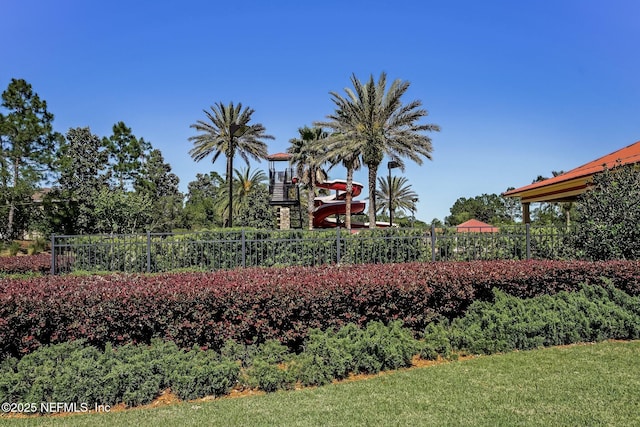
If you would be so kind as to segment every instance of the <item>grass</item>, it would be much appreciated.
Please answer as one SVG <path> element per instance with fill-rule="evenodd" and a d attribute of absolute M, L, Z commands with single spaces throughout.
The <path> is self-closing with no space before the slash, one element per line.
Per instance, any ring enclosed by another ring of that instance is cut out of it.
<path fill-rule="evenodd" d="M 220 399 L 208 402 L 189 402 L 152 409 L 136 409 L 120 412 L 62 417 L 43 417 L 15 420 L 0 419 L 0 423 L 18 426 L 96 426 L 131 425 L 140 426 L 179 425 L 183 426 L 276 425 L 296 426 L 317 425 L 347 426 L 394 425 L 458 426 L 463 425 L 494 426 L 614 426 L 640 425 L 640 371 L 637 367 L 640 356 L 640 341 L 626 343 L 612 342 L 545 349 L 482 357 L 435 366 L 389 373 L 362 381 L 334 384 L 329 386 L 234 399 Z"/>

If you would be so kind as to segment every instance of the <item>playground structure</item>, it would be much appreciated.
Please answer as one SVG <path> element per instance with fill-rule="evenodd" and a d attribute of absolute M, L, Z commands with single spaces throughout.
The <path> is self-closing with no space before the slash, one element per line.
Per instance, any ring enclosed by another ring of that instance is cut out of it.
<path fill-rule="evenodd" d="M 287 153 L 278 153 L 269 156 L 269 183 L 270 205 L 275 207 L 280 229 L 299 228 L 304 228 L 298 181 L 290 164 L 291 155 Z M 344 225 L 344 217 L 346 213 L 346 180 L 333 180 L 315 184 L 317 187 L 336 192 L 326 196 L 314 197 L 313 228 L 332 228 Z M 366 205 L 364 201 L 352 200 L 351 205 L 351 214 L 355 215 L 364 212 Z M 363 185 L 353 181 L 352 186 L 352 195 L 355 199 L 362 193 Z M 365 228 L 370 224 L 351 221 L 352 228 Z M 377 222 L 376 227 L 388 227 L 390 223 L 382 222 Z M 286 161 L 286 167 L 278 166 Z"/>
<path fill-rule="evenodd" d="M 344 180 L 333 180 L 315 184 L 317 187 L 335 191 L 333 195 L 315 197 L 314 202 L 315 206 L 313 218 L 313 224 L 314 228 L 330 228 L 344 225 L 339 216 L 346 214 L 346 190 L 347 182 Z M 365 210 L 366 204 L 362 201 L 352 200 L 351 207 L 351 214 L 357 214 L 361 213 Z M 354 181 L 352 184 L 352 195 L 354 198 L 360 195 L 363 185 Z M 363 228 L 365 224 L 352 222 L 352 228 Z"/>
<path fill-rule="evenodd" d="M 301 209 L 299 188 L 290 163 L 291 155 L 287 153 L 276 153 L 267 157 L 269 164 L 269 183 L 270 205 L 275 207 L 279 226 L 279 229 L 302 228 L 302 209 Z M 277 166 L 285 162 L 286 166 Z"/>

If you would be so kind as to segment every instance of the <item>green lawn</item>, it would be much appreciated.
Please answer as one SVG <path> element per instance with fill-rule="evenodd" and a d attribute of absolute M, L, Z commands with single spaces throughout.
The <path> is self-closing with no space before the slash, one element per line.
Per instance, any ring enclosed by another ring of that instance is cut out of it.
<path fill-rule="evenodd" d="M 509 426 L 526 425 L 553 426 L 640 426 L 640 341 L 626 343 L 605 343 L 511 353 L 392 373 L 361 381 L 238 399 L 222 399 L 210 402 L 185 403 L 148 410 L 132 410 L 115 413 L 52 418 L 46 417 L 18 420 L 0 419 L 0 424 L 44 426 L 55 425 L 82 426 L 99 426 L 128 425 L 141 426 L 266 425 L 320 425 L 369 426 L 374 425 L 425 426 L 462 425 Z"/>

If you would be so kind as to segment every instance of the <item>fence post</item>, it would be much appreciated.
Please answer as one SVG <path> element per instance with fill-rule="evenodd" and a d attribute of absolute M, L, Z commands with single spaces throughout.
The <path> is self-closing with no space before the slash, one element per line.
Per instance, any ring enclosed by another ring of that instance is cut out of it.
<path fill-rule="evenodd" d="M 56 273 L 56 261 L 55 240 L 55 234 L 52 234 L 51 237 L 51 275 L 55 275 Z"/>
<path fill-rule="evenodd" d="M 525 228 L 526 232 L 526 259 L 529 260 L 531 259 L 531 246 L 530 225 L 531 224 L 527 223 Z"/>
<path fill-rule="evenodd" d="M 431 236 L 430 234 L 431 241 L 431 257 L 432 261 L 436 261 L 436 241 L 435 228 L 435 224 L 431 223 Z"/>
<path fill-rule="evenodd" d="M 150 231 L 147 231 L 147 266 L 146 270 L 149 274 L 151 270 L 151 240 Z"/>
<path fill-rule="evenodd" d="M 340 243 L 341 237 L 341 232 L 339 224 L 336 228 L 337 232 L 336 239 L 336 249 L 337 247 L 336 256 L 337 264 L 339 264 L 341 259 L 341 247 Z"/>
<path fill-rule="evenodd" d="M 246 266 L 246 242 L 245 231 L 244 227 L 241 231 L 242 252 L 242 267 L 245 268 Z"/>

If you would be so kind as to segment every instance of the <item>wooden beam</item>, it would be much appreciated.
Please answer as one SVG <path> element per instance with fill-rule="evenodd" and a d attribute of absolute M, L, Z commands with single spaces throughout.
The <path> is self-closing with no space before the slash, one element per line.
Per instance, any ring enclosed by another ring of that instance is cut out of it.
<path fill-rule="evenodd" d="M 523 202 L 522 205 L 523 216 L 523 220 L 525 224 L 529 224 L 531 222 L 530 215 L 530 203 L 526 202 Z"/>

